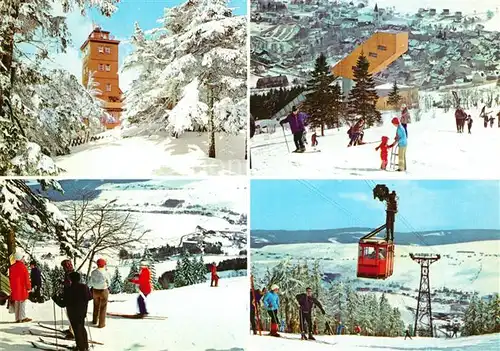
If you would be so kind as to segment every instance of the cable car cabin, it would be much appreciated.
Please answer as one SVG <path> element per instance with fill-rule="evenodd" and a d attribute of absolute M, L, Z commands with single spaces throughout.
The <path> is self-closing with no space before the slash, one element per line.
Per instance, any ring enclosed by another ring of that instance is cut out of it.
<path fill-rule="evenodd" d="M 393 272 L 394 258 L 394 246 L 393 241 L 389 242 L 386 240 L 378 238 L 372 238 L 366 239 L 362 238 L 359 242 L 358 264 L 357 269 L 357 277 L 375 279 L 385 279 L 391 276 Z"/>

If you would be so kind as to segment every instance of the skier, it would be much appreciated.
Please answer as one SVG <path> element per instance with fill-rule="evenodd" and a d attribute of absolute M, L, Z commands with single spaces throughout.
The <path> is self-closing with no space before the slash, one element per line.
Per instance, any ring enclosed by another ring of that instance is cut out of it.
<path fill-rule="evenodd" d="M 357 324 L 354 328 L 354 333 L 358 335 L 358 337 L 361 333 L 361 327 L 358 325 Z"/>
<path fill-rule="evenodd" d="M 218 287 L 218 283 L 219 277 L 217 274 L 217 266 L 215 262 L 213 262 L 211 266 L 211 287 Z"/>
<path fill-rule="evenodd" d="M 256 317 L 256 313 L 259 308 L 261 299 L 266 292 L 266 288 L 263 288 L 262 292 L 259 290 L 257 290 L 253 293 L 251 289 L 250 292 L 250 320 L 252 328 L 253 334 L 256 335 L 257 333 L 257 327 L 255 317 Z M 255 300 L 254 298 L 254 294 L 255 292 Z"/>
<path fill-rule="evenodd" d="M 98 325 L 98 328 L 105 328 L 105 323 L 107 306 L 109 295 L 110 279 L 108 274 L 105 268 L 106 266 L 106 261 L 100 257 L 97 262 L 97 268 L 93 270 L 90 276 L 90 282 L 89 284 L 92 290 L 93 304 L 93 313 L 92 324 Z"/>
<path fill-rule="evenodd" d="M 314 147 L 318 146 L 317 135 L 316 131 L 314 131 L 311 137 L 311 146 Z"/>
<path fill-rule="evenodd" d="M 137 278 L 130 279 L 130 283 L 131 282 L 139 286 L 140 293 L 137 299 L 139 309 L 139 313 L 137 315 L 138 318 L 143 318 L 148 315 L 145 300 L 152 290 L 151 279 L 151 273 L 148 267 L 146 262 L 141 262 L 141 269 L 139 274 Z"/>
<path fill-rule="evenodd" d="M 20 253 L 15 253 L 15 261 L 9 268 L 9 280 L 11 292 L 10 296 L 10 300 L 14 305 L 16 323 L 23 323 L 32 321 L 32 319 L 26 317 L 25 307 L 28 296 L 31 289 L 31 284 L 29 274 L 24 262 L 24 256 Z"/>
<path fill-rule="evenodd" d="M 325 327 L 324 334 L 328 335 L 332 335 L 334 334 L 332 329 L 328 320 L 326 321 L 325 322 Z"/>
<path fill-rule="evenodd" d="M 410 340 L 412 340 L 409 329 L 408 327 L 405 331 L 405 336 L 404 340 L 407 340 L 405 339 L 410 338 Z"/>
<path fill-rule="evenodd" d="M 61 263 L 64 273 L 64 278 L 62 282 L 61 280 L 61 285 L 59 289 L 59 293 L 53 296 L 52 298 L 56 304 L 60 307 L 65 308 L 64 297 L 64 289 L 71 286 L 71 280 L 69 276 L 74 270 L 73 265 L 71 260 L 65 258 Z M 69 328 L 65 331 L 66 335 L 66 339 L 73 339 L 75 338 L 73 329 L 70 322 Z M 67 308 L 66 310 L 67 314 L 69 319 Z"/>
<path fill-rule="evenodd" d="M 29 297 L 30 301 L 34 302 L 35 303 L 44 303 L 43 299 L 41 296 L 41 294 L 42 278 L 40 269 L 37 266 L 36 261 L 32 260 L 30 263 L 30 278 L 32 286 L 32 292 L 31 292 Z"/>
<path fill-rule="evenodd" d="M 500 128 L 500 112 L 498 112 L 497 116 L 497 120 L 498 128 Z"/>
<path fill-rule="evenodd" d="M 484 126 L 484 128 L 487 128 L 488 124 L 489 117 L 488 116 L 486 113 L 486 106 L 483 106 L 483 107 L 480 113 L 480 118 L 483 118 Z"/>
<path fill-rule="evenodd" d="M 381 144 L 374 149 L 377 151 L 380 149 L 380 155 L 382 163 L 381 164 L 381 168 L 382 170 L 386 170 L 388 162 L 388 150 L 393 147 L 396 143 L 396 142 L 393 143 L 389 145 L 388 142 L 389 138 L 386 136 L 382 136 L 381 140 Z"/>
<path fill-rule="evenodd" d="M 282 127 L 285 123 L 289 123 L 291 131 L 294 137 L 294 141 L 296 148 L 295 153 L 303 153 L 306 149 L 303 140 L 303 135 L 305 131 L 305 126 L 307 120 L 310 116 L 302 112 L 298 112 L 297 107 L 293 106 L 292 109 L 292 113 L 290 114 L 284 119 L 279 122 Z"/>
<path fill-rule="evenodd" d="M 360 118 L 348 131 L 348 133 L 350 140 L 348 147 L 357 145 L 361 145 L 364 144 L 363 141 L 364 133 L 363 129 L 364 129 L 365 122 L 363 118 Z"/>
<path fill-rule="evenodd" d="M 398 163 L 399 167 L 397 171 L 406 171 L 406 156 L 407 142 L 406 133 L 403 128 L 400 124 L 398 118 L 396 118 L 396 117 L 392 119 L 392 124 L 397 128 L 395 140 L 398 144 Z"/>
<path fill-rule="evenodd" d="M 471 130 L 473 122 L 472 117 L 471 119 L 471 115 L 468 115 L 467 122 L 468 130 L 468 134 L 471 134 Z"/>
<path fill-rule="evenodd" d="M 456 109 L 455 113 L 456 125 L 457 129 L 457 133 L 462 133 L 463 131 L 464 122 L 467 117 L 467 115 L 463 109 L 459 107 L 459 108 Z"/>
<path fill-rule="evenodd" d="M 452 338 L 455 337 L 459 338 L 458 337 L 458 334 L 457 334 L 459 330 L 459 326 L 456 324 L 454 324 L 453 327 L 452 331 L 453 330 Z"/>
<path fill-rule="evenodd" d="M 402 104 L 401 109 L 402 107 L 401 114 L 401 119 L 400 117 L 401 124 L 405 131 L 407 137 L 408 135 L 407 128 L 407 124 L 411 123 L 411 117 L 407 107 L 406 104 Z"/>
<path fill-rule="evenodd" d="M 300 309 L 299 314 L 301 325 L 300 324 L 301 332 L 301 338 L 306 340 L 306 332 L 308 332 L 308 340 L 316 340 L 313 336 L 312 311 L 313 307 L 316 306 L 320 309 L 323 315 L 325 315 L 325 311 L 322 306 L 320 302 L 312 295 L 312 289 L 309 287 L 306 288 L 306 293 L 303 293 L 296 295 L 296 298 Z M 307 328 L 305 327 L 307 323 Z"/>
<path fill-rule="evenodd" d="M 490 128 L 493 128 L 494 123 L 494 119 L 496 118 L 493 117 L 491 117 L 489 118 Z"/>
<path fill-rule="evenodd" d="M 85 320 L 88 308 L 88 303 L 92 298 L 90 291 L 87 285 L 80 282 L 81 277 L 79 273 L 74 271 L 69 274 L 69 278 L 72 283 L 64 288 L 64 301 L 72 328 L 74 332 L 75 341 L 77 346 L 76 350 L 81 351 L 89 351 L 88 337 L 85 328 Z"/>
<path fill-rule="evenodd" d="M 279 323 L 278 316 L 278 311 L 280 306 L 280 302 L 278 293 L 280 288 L 274 283 L 271 287 L 270 291 L 267 292 L 263 299 L 263 303 L 268 313 L 271 318 L 271 327 L 270 336 L 280 337 L 280 334 L 278 332 L 278 327 Z"/>
<path fill-rule="evenodd" d="M 341 335 L 343 331 L 344 327 L 344 326 L 340 320 L 339 319 L 339 323 L 337 327 L 337 335 Z"/>

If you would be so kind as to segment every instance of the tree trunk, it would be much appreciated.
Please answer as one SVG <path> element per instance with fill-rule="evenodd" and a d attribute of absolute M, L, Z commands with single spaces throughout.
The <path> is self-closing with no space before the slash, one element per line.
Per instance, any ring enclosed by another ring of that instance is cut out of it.
<path fill-rule="evenodd" d="M 214 105 L 213 89 L 211 87 L 210 91 L 209 104 L 209 144 L 208 157 L 211 158 L 216 158 L 215 139 L 214 115 L 213 109 Z"/>
<path fill-rule="evenodd" d="M 323 122 L 321 125 L 321 136 L 324 137 L 324 132 L 325 126 Z"/>
<path fill-rule="evenodd" d="M 16 22 L 18 15 L 18 9 L 21 4 L 10 5 L 6 13 L 1 13 L 0 15 L 10 20 L 10 25 L 4 32 L 0 33 L 0 63 L 1 61 L 0 70 L 0 76 L 9 77 L 8 81 L 12 82 L 12 66 L 14 46 L 14 40 L 15 28 L 14 23 Z M 0 89 L 0 117 L 5 117 L 5 111 L 4 107 L 6 100 L 10 102 L 12 86 L 4 87 L 4 91 Z"/>
<path fill-rule="evenodd" d="M 8 228 L 10 229 L 7 229 L 6 237 L 7 251 L 7 257 L 10 257 L 10 255 L 14 254 L 16 250 L 15 232 L 14 231 L 12 228 Z"/>
<path fill-rule="evenodd" d="M 89 258 L 89 262 L 87 270 L 86 278 L 86 282 L 87 284 L 89 279 L 92 266 L 92 263 L 94 259 L 95 253 L 92 253 L 90 257 Z"/>

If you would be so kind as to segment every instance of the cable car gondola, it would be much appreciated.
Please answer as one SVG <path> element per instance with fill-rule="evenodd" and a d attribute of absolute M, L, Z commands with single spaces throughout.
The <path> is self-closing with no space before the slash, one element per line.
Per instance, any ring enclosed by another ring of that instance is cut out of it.
<path fill-rule="evenodd" d="M 386 223 L 364 236 L 359 240 L 357 277 L 373 279 L 386 279 L 392 275 L 394 263 L 394 228 L 395 214 L 397 211 L 397 201 L 395 192 L 389 192 L 387 186 L 378 184 L 373 190 L 374 198 L 378 198 L 381 201 L 387 203 L 386 216 Z M 375 236 L 385 229 L 386 233 L 386 238 L 380 238 Z"/>

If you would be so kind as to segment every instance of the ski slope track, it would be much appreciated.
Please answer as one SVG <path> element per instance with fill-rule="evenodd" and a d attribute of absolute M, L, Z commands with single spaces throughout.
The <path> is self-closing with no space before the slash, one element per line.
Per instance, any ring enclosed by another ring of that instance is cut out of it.
<path fill-rule="evenodd" d="M 248 277 L 221 279 L 218 288 L 210 288 L 209 282 L 202 284 L 169 290 L 155 291 L 147 298 L 148 309 L 151 316 L 167 316 L 166 320 L 130 319 L 107 316 L 106 328 L 100 329 L 90 326 L 91 339 L 103 343 L 104 346 L 96 345 L 90 350 L 135 350 L 235 350 L 244 350 L 247 343 L 247 329 L 248 321 L 247 300 L 240 297 L 248 295 Z M 35 321 L 28 323 L 19 324 L 6 322 L 13 321 L 13 315 L 7 313 L 5 308 L 0 308 L 0 350 L 19 351 L 34 350 L 29 342 L 38 340 L 38 337 L 29 335 L 28 330 L 44 330 L 37 326 L 37 321 L 53 326 L 53 303 L 50 301 L 43 304 L 27 304 L 27 315 Z M 124 302 L 108 303 L 108 312 L 136 314 L 136 294 L 121 294 L 119 299 L 126 298 Z M 61 309 L 56 308 L 56 315 L 60 324 Z M 71 341 L 60 340 L 59 343 L 71 345 Z M 90 302 L 88 318 L 91 318 L 92 302 Z M 110 298 L 115 300 L 115 294 Z M 52 341 L 56 339 L 46 339 Z"/>
<path fill-rule="evenodd" d="M 468 134 L 466 127 L 463 134 L 457 134 L 453 109 L 446 113 L 438 110 L 423 115 L 420 122 L 408 124 L 407 172 L 384 171 L 380 169 L 380 153 L 374 150 L 383 136 L 388 136 L 393 141 L 396 131 L 395 127 L 391 125 L 390 120 L 397 112 L 384 114 L 384 126 L 366 129 L 364 139 L 368 144 L 348 148 L 347 126 L 337 129 L 325 130 L 325 136 L 321 137 L 318 132 L 318 148 L 323 152 L 302 154 L 288 153 L 287 141 L 291 151 L 295 149 L 291 132 L 285 128 L 286 142 L 282 129 L 278 127 L 275 133 L 254 135 L 251 146 L 252 175 L 288 178 L 306 178 L 311 176 L 353 178 L 368 178 L 401 179 L 409 176 L 422 178 L 453 179 L 485 178 L 490 179 L 500 179 L 500 167 L 495 166 L 495 150 L 500 150 L 500 128 L 498 128 L 496 118 L 493 128 L 484 128 L 482 120 L 477 117 L 479 113 L 471 113 L 473 120 L 472 134 Z M 309 145 L 312 133 L 308 131 L 307 136 Z"/>
<path fill-rule="evenodd" d="M 498 350 L 499 342 L 499 335 L 497 334 L 451 339 L 419 338 L 413 338 L 413 340 L 406 340 L 402 337 L 395 338 L 381 337 L 351 336 L 353 335 L 331 336 L 314 336 L 320 342 L 308 341 L 300 341 L 300 335 L 286 334 L 281 333 L 282 338 L 266 336 L 267 332 L 264 332 L 262 336 L 252 336 L 249 348 L 247 349 L 252 351 L 263 350 L 283 351 L 305 349 L 312 351 L 318 350 L 340 350 L 344 351 L 353 350 L 360 350 L 381 351 L 394 350 L 450 351 L 458 350 L 481 351 Z"/>

